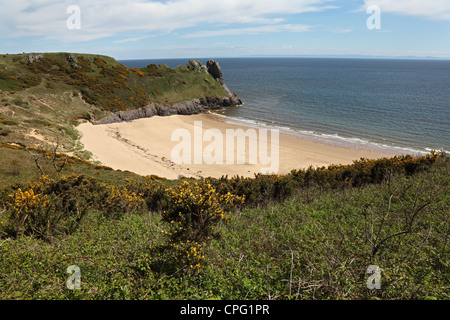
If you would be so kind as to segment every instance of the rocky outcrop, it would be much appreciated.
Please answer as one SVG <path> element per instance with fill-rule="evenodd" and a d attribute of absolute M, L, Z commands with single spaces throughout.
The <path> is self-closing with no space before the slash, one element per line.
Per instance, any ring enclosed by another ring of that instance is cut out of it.
<path fill-rule="evenodd" d="M 149 118 L 155 116 L 185 115 L 189 115 L 203 113 L 211 110 L 215 110 L 238 105 L 242 103 L 236 95 L 223 98 L 204 98 L 181 102 L 171 106 L 165 106 L 157 104 L 151 104 L 143 108 L 133 110 L 129 110 L 113 113 L 111 115 L 97 121 L 91 121 L 95 125 L 106 124 L 130 121 L 143 118 Z"/>
<path fill-rule="evenodd" d="M 214 79 L 219 81 L 223 81 L 223 74 L 220 66 L 218 62 L 214 60 L 211 59 L 207 61 L 207 67 L 208 71 Z"/>
<path fill-rule="evenodd" d="M 200 61 L 196 60 L 190 60 L 187 65 L 188 69 L 194 72 L 201 72 L 208 73 L 208 71 L 207 67 L 203 65 Z"/>
<path fill-rule="evenodd" d="M 77 63 L 77 61 L 73 55 L 71 54 L 69 54 L 66 59 L 69 63 Z"/>
<path fill-rule="evenodd" d="M 223 76 L 222 70 L 218 62 L 212 59 L 211 59 L 207 61 L 207 65 L 206 66 L 208 70 L 208 72 L 215 80 L 219 82 L 219 83 L 224 89 L 227 93 L 227 95 L 231 95 L 233 94 L 229 89 L 225 83 Z"/>
<path fill-rule="evenodd" d="M 148 106 L 138 109 L 116 112 L 102 119 L 91 122 L 96 125 L 103 124 L 107 124 L 134 120 L 142 118 L 149 118 L 155 116 L 188 115 L 202 113 L 212 110 L 223 109 L 221 108 L 240 105 L 242 102 L 237 95 L 229 90 L 224 81 L 221 68 L 218 62 L 210 59 L 205 67 L 200 61 L 194 60 L 190 60 L 187 65 L 187 68 L 193 72 L 202 72 L 209 73 L 213 78 L 219 82 L 226 92 L 226 96 L 222 98 L 213 97 L 197 99 L 181 102 L 171 106 L 166 106 L 159 104 L 149 104 Z"/>
<path fill-rule="evenodd" d="M 29 54 L 27 58 L 28 62 L 31 63 L 40 59 L 44 57 L 43 56 L 42 54 L 33 55 L 35 54 Z"/>
<path fill-rule="evenodd" d="M 77 69 L 82 68 L 78 65 L 77 60 L 72 54 L 69 54 L 66 58 L 67 62 L 72 66 L 70 67 Z"/>

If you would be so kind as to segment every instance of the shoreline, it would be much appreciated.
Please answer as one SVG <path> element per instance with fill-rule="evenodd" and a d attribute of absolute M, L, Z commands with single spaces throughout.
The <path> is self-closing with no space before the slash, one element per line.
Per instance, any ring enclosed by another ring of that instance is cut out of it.
<path fill-rule="evenodd" d="M 255 163 L 250 161 L 250 153 L 248 140 L 245 146 L 245 164 L 239 164 L 235 161 L 228 165 L 224 159 L 223 164 L 207 164 L 203 162 L 197 164 L 193 161 L 189 164 L 180 164 L 172 161 L 172 152 L 175 147 L 180 145 L 181 140 L 171 141 L 172 135 L 176 130 L 182 130 L 191 133 L 194 138 L 194 122 L 201 122 L 203 132 L 213 129 L 225 135 L 226 129 L 243 130 L 254 129 L 258 132 L 258 127 L 243 124 L 231 123 L 220 116 L 213 113 L 192 115 L 178 115 L 137 119 L 130 122 L 126 122 L 98 125 L 94 125 L 88 122 L 80 124 L 77 128 L 81 136 L 81 142 L 86 150 L 93 154 L 92 160 L 99 162 L 114 169 L 133 172 L 145 176 L 154 175 L 172 180 L 182 177 L 200 178 L 213 177 L 218 178 L 225 176 L 231 177 L 237 175 L 245 177 L 252 177 L 270 166 L 259 161 Z M 316 167 L 328 166 L 334 164 L 350 164 L 361 158 L 375 159 L 395 156 L 396 154 L 372 150 L 342 147 L 302 138 L 288 133 L 279 132 L 279 170 L 272 173 L 281 174 L 286 174 L 295 169 L 304 169 L 311 166 Z M 234 145 L 234 155 L 244 152 Z M 203 142 L 202 151 L 209 146 L 213 142 Z M 267 138 L 269 148 L 272 136 L 269 131 Z M 193 143 L 190 150 L 194 151 L 195 143 Z M 267 155 L 272 153 L 267 149 Z M 224 147 L 229 146 L 224 142 Z"/>
<path fill-rule="evenodd" d="M 227 115 L 225 110 L 209 110 L 208 114 L 216 115 L 228 123 L 256 128 L 260 127 L 276 129 L 279 129 L 282 133 L 295 136 L 302 139 L 319 142 L 325 144 L 344 148 L 369 150 L 394 155 L 404 155 L 409 154 L 413 156 L 422 156 L 429 153 L 432 149 L 420 151 L 421 150 L 393 145 L 386 145 L 366 140 L 362 138 L 352 138 L 344 137 L 338 134 L 333 134 L 317 133 L 310 131 L 304 131 L 297 128 L 278 126 L 274 126 L 263 121 L 259 122 L 242 118 L 231 117 Z"/>

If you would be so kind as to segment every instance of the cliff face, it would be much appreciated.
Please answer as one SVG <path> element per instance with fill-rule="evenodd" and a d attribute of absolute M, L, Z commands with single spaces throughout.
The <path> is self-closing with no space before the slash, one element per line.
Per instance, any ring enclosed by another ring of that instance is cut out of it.
<path fill-rule="evenodd" d="M 155 116 L 187 115 L 203 113 L 212 110 L 216 110 L 225 107 L 235 106 L 243 103 L 235 95 L 223 98 L 205 98 L 186 101 L 170 106 L 165 106 L 157 104 L 151 104 L 143 108 L 131 110 L 116 112 L 102 119 L 96 121 L 92 121 L 93 125 L 107 124 L 134 120 L 144 118 L 149 118 Z"/>
<path fill-rule="evenodd" d="M 186 65 L 190 70 L 196 72 L 202 72 L 209 73 L 224 89 L 226 93 L 226 96 L 222 98 L 212 97 L 184 101 L 170 106 L 166 106 L 161 104 L 153 103 L 138 109 L 115 112 L 104 118 L 95 121 L 91 121 L 94 125 L 107 124 L 134 120 L 142 118 L 149 118 L 155 116 L 188 115 L 201 113 L 226 107 L 236 106 L 242 104 L 242 102 L 237 95 L 229 90 L 224 81 L 221 68 L 218 62 L 213 60 L 208 61 L 207 66 L 203 66 L 199 61 L 192 60 Z"/>

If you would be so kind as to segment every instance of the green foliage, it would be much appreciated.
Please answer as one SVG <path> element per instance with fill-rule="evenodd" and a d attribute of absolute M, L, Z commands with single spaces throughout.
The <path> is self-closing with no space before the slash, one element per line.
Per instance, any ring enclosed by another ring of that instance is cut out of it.
<path fill-rule="evenodd" d="M 82 175 L 95 177 L 98 182 L 119 186 L 125 184 L 127 179 L 135 181 L 138 183 L 146 179 L 130 172 L 116 171 L 108 167 L 95 165 L 90 162 L 77 157 L 73 157 L 40 148 L 28 148 L 24 146 L 13 144 L 4 144 L 0 142 L 0 152 L 2 156 L 0 159 L 0 188 L 15 185 L 27 185 L 28 181 L 32 181 L 39 180 L 43 172 L 56 180 L 64 176 L 75 175 Z M 66 162 L 59 174 L 55 169 L 54 164 L 58 168 Z M 37 166 L 34 159 L 37 159 L 42 171 Z"/>
<path fill-rule="evenodd" d="M 164 183 L 151 177 L 146 177 L 140 180 L 134 179 L 126 179 L 126 186 L 129 190 L 133 190 L 137 194 L 141 196 L 145 202 L 147 209 L 150 210 L 160 212 L 168 206 L 170 200 L 166 189 L 167 187 Z"/>
<path fill-rule="evenodd" d="M 162 245 L 150 248 L 150 252 L 159 259 L 149 267 L 160 272 L 167 270 L 174 270 L 178 268 L 187 268 L 193 270 L 199 270 L 203 264 L 205 257 L 203 254 L 203 248 L 214 236 L 218 236 L 217 228 L 220 222 L 230 223 L 227 213 L 243 202 L 243 198 L 229 194 L 225 195 L 218 195 L 215 190 L 209 183 L 204 183 L 200 184 L 196 182 L 192 184 L 186 181 L 180 185 L 175 187 L 165 189 L 167 201 L 166 209 L 162 213 L 162 219 L 167 225 L 167 229 L 162 230 L 162 234 L 167 237 L 167 241 Z"/>
<path fill-rule="evenodd" d="M 0 136 L 4 136 L 4 137 L 8 136 L 11 132 L 11 130 L 5 129 L 1 129 L 0 127 Z"/>
<path fill-rule="evenodd" d="M 226 212 L 235 208 L 244 201 L 244 197 L 235 196 L 229 193 L 222 195 L 217 194 L 215 189 L 208 183 L 201 184 L 197 183 L 192 184 L 185 182 L 177 187 L 165 190 L 169 193 L 169 202 L 168 209 L 163 212 L 162 216 L 164 221 L 169 223 L 173 226 L 169 232 L 164 231 L 170 235 L 171 241 L 176 242 L 188 240 L 201 243 L 206 242 L 209 237 L 214 234 L 214 229 L 219 221 L 229 222 L 229 218 L 226 216 Z"/>
<path fill-rule="evenodd" d="M 4 64 L 10 66 L 2 68 L 0 59 L 0 89 L 7 90 L 21 90 L 39 85 L 44 78 L 47 89 L 52 89 L 63 84 L 80 91 L 85 101 L 107 111 L 117 111 L 140 108 L 151 102 L 166 104 L 172 104 L 181 101 L 207 97 L 225 97 L 225 91 L 216 81 L 207 81 L 212 79 L 209 75 L 197 72 L 184 72 L 188 69 L 183 67 L 172 69 L 164 65 L 159 66 L 152 65 L 142 69 L 134 68 L 129 68 L 107 57 L 73 54 L 69 60 L 69 54 L 45 54 L 32 62 L 25 62 L 24 55 L 18 55 L 16 60 Z"/>
<path fill-rule="evenodd" d="M 0 143 L 15 143 L 31 147 L 51 148 L 56 142 L 63 148 L 63 152 L 87 157 L 75 128 L 78 123 L 85 120 L 99 120 L 109 115 L 110 111 L 135 110 L 150 104 L 171 105 L 184 101 L 195 99 L 224 97 L 227 93 L 209 74 L 189 71 L 185 66 L 171 69 L 164 65 L 141 68 L 128 68 L 108 56 L 61 53 L 46 53 L 37 55 L 31 60 L 29 54 L 7 55 L 0 55 L 0 99 L 3 110 L 0 116 Z"/>
<path fill-rule="evenodd" d="M 229 192 L 236 195 L 245 196 L 246 200 L 246 205 L 251 206 L 259 205 L 273 201 L 278 201 L 286 199 L 294 194 L 299 190 L 312 186 L 323 189 L 329 189 L 357 187 L 375 183 L 380 183 L 398 175 L 402 176 L 404 175 L 408 176 L 428 169 L 434 164 L 440 161 L 445 161 L 447 155 L 443 152 L 430 151 L 431 153 L 424 156 L 414 157 L 408 155 L 372 160 L 366 159 L 362 159 L 349 165 L 333 165 L 315 169 L 311 167 L 307 169 L 297 170 L 293 170 L 290 174 L 284 175 L 256 175 L 254 179 L 250 178 L 243 178 L 238 176 L 230 178 L 224 177 L 217 179 L 207 179 L 214 186 L 219 194 L 225 194 Z"/>
<path fill-rule="evenodd" d="M 48 240 L 54 237 L 62 235 L 66 235 L 74 232 L 83 217 L 89 209 L 93 208 L 102 196 L 102 188 L 95 179 L 78 176 L 73 176 L 65 177 L 57 181 L 51 179 L 44 175 L 39 182 L 30 183 L 26 186 L 11 188 L 11 193 L 7 195 L 7 189 L 2 191 L 6 214 L 5 231 L 7 235 L 15 237 L 20 234 L 33 235 Z"/>
<path fill-rule="evenodd" d="M 146 204 L 144 200 L 141 195 L 136 193 L 129 190 L 124 186 L 117 187 L 113 186 L 108 186 L 107 190 L 108 195 L 104 201 L 101 208 L 109 217 L 119 218 L 122 214 L 133 213 L 138 213 L 143 212 L 146 208 Z"/>
<path fill-rule="evenodd" d="M 307 170 L 301 175 L 301 184 L 293 184 L 287 189 L 282 176 L 221 180 L 222 187 L 218 188 L 209 180 L 174 185 L 154 179 L 129 179 L 116 187 L 86 176 L 68 176 L 9 186 L 0 190 L 0 299 L 313 299 L 449 299 L 449 258 L 448 247 L 450 188 L 449 171 L 450 162 L 444 153 L 417 158 L 387 159 L 372 162 L 365 161 L 344 167 L 338 166 L 329 173 L 323 169 Z M 82 272 L 82 289 L 73 291 L 65 287 L 68 265 L 78 265 Z M 366 286 L 368 265 L 378 265 L 381 269 L 382 290 L 369 290 Z M 248 200 L 247 195 L 257 200 L 257 191 L 272 198 L 258 206 Z M 242 199 L 233 194 L 234 189 L 245 195 L 247 205 L 240 205 Z M 60 219 L 51 220 L 57 213 L 53 207 L 64 213 Z M 284 190 L 291 190 L 281 197 L 275 195 Z M 50 221 L 51 228 L 46 228 L 45 221 Z M 85 212 L 78 221 L 78 212 Z M 374 174 L 381 170 L 383 177 Z"/>

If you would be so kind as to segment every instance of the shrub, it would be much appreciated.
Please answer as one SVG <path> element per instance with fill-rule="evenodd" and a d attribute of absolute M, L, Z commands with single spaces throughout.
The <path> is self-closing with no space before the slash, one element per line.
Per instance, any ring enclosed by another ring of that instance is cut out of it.
<path fill-rule="evenodd" d="M 120 218 L 123 214 L 130 213 L 137 213 L 141 212 L 146 208 L 144 199 L 138 194 L 134 192 L 129 190 L 125 187 L 107 186 L 108 195 L 105 199 L 101 207 L 110 218 Z"/>
<path fill-rule="evenodd" d="M 73 233 L 77 228 L 82 219 L 90 208 L 95 208 L 102 200 L 105 196 L 105 189 L 95 179 L 82 176 L 73 175 L 57 180 L 50 179 L 48 176 L 42 176 L 40 180 L 36 182 L 31 182 L 26 185 L 11 187 L 8 193 L 5 189 L 0 193 L 4 201 L 7 214 L 4 229 L 8 236 L 16 236 L 21 234 L 32 235 L 42 239 L 49 240 L 54 237 Z"/>
<path fill-rule="evenodd" d="M 215 233 L 214 227 L 221 221 L 229 222 L 229 218 L 225 213 L 244 201 L 245 197 L 236 196 L 230 193 L 223 195 L 218 194 L 211 184 L 206 182 L 201 184 L 197 182 L 191 184 L 184 182 L 183 184 L 172 189 L 167 189 L 169 196 L 169 206 L 167 210 L 163 212 L 163 220 L 171 224 L 171 229 L 168 233 L 172 241 L 184 241 L 188 240 L 201 243 L 206 241 L 209 237 Z"/>
<path fill-rule="evenodd" d="M 281 201 L 293 195 L 296 190 L 300 191 L 312 188 L 328 189 L 333 188 L 342 188 L 357 187 L 375 183 L 379 183 L 390 179 L 393 175 L 408 176 L 428 169 L 435 163 L 448 157 L 444 152 L 431 151 L 431 153 L 420 157 L 413 157 L 409 155 L 374 160 L 362 159 L 349 165 L 332 165 L 328 167 L 294 170 L 290 173 L 286 175 L 258 175 L 254 178 L 245 178 L 237 176 L 232 178 L 224 177 L 217 179 L 208 179 L 208 182 L 214 186 L 219 194 L 225 194 L 229 192 L 239 196 L 245 196 L 247 206 L 253 206 L 264 205 L 271 201 Z"/>
<path fill-rule="evenodd" d="M 228 193 L 224 195 L 219 195 L 209 182 L 203 181 L 203 183 L 196 182 L 192 185 L 185 181 L 182 185 L 172 188 L 165 189 L 169 198 L 167 210 L 163 211 L 162 218 L 164 222 L 168 223 L 168 230 L 161 231 L 169 238 L 167 243 L 161 247 L 153 249 L 156 254 L 162 253 L 169 256 L 169 260 L 173 262 L 176 266 L 187 267 L 198 271 L 205 257 L 202 252 L 204 244 L 213 236 L 217 236 L 217 225 L 221 222 L 229 223 L 230 218 L 225 214 L 238 205 L 243 203 L 245 197 L 239 197 Z"/>
<path fill-rule="evenodd" d="M 145 202 L 148 210 L 161 211 L 168 206 L 170 199 L 165 186 L 159 181 L 157 181 L 150 177 L 146 177 L 143 181 L 141 180 L 138 181 L 134 179 L 127 179 L 127 188 L 141 195 Z"/>

